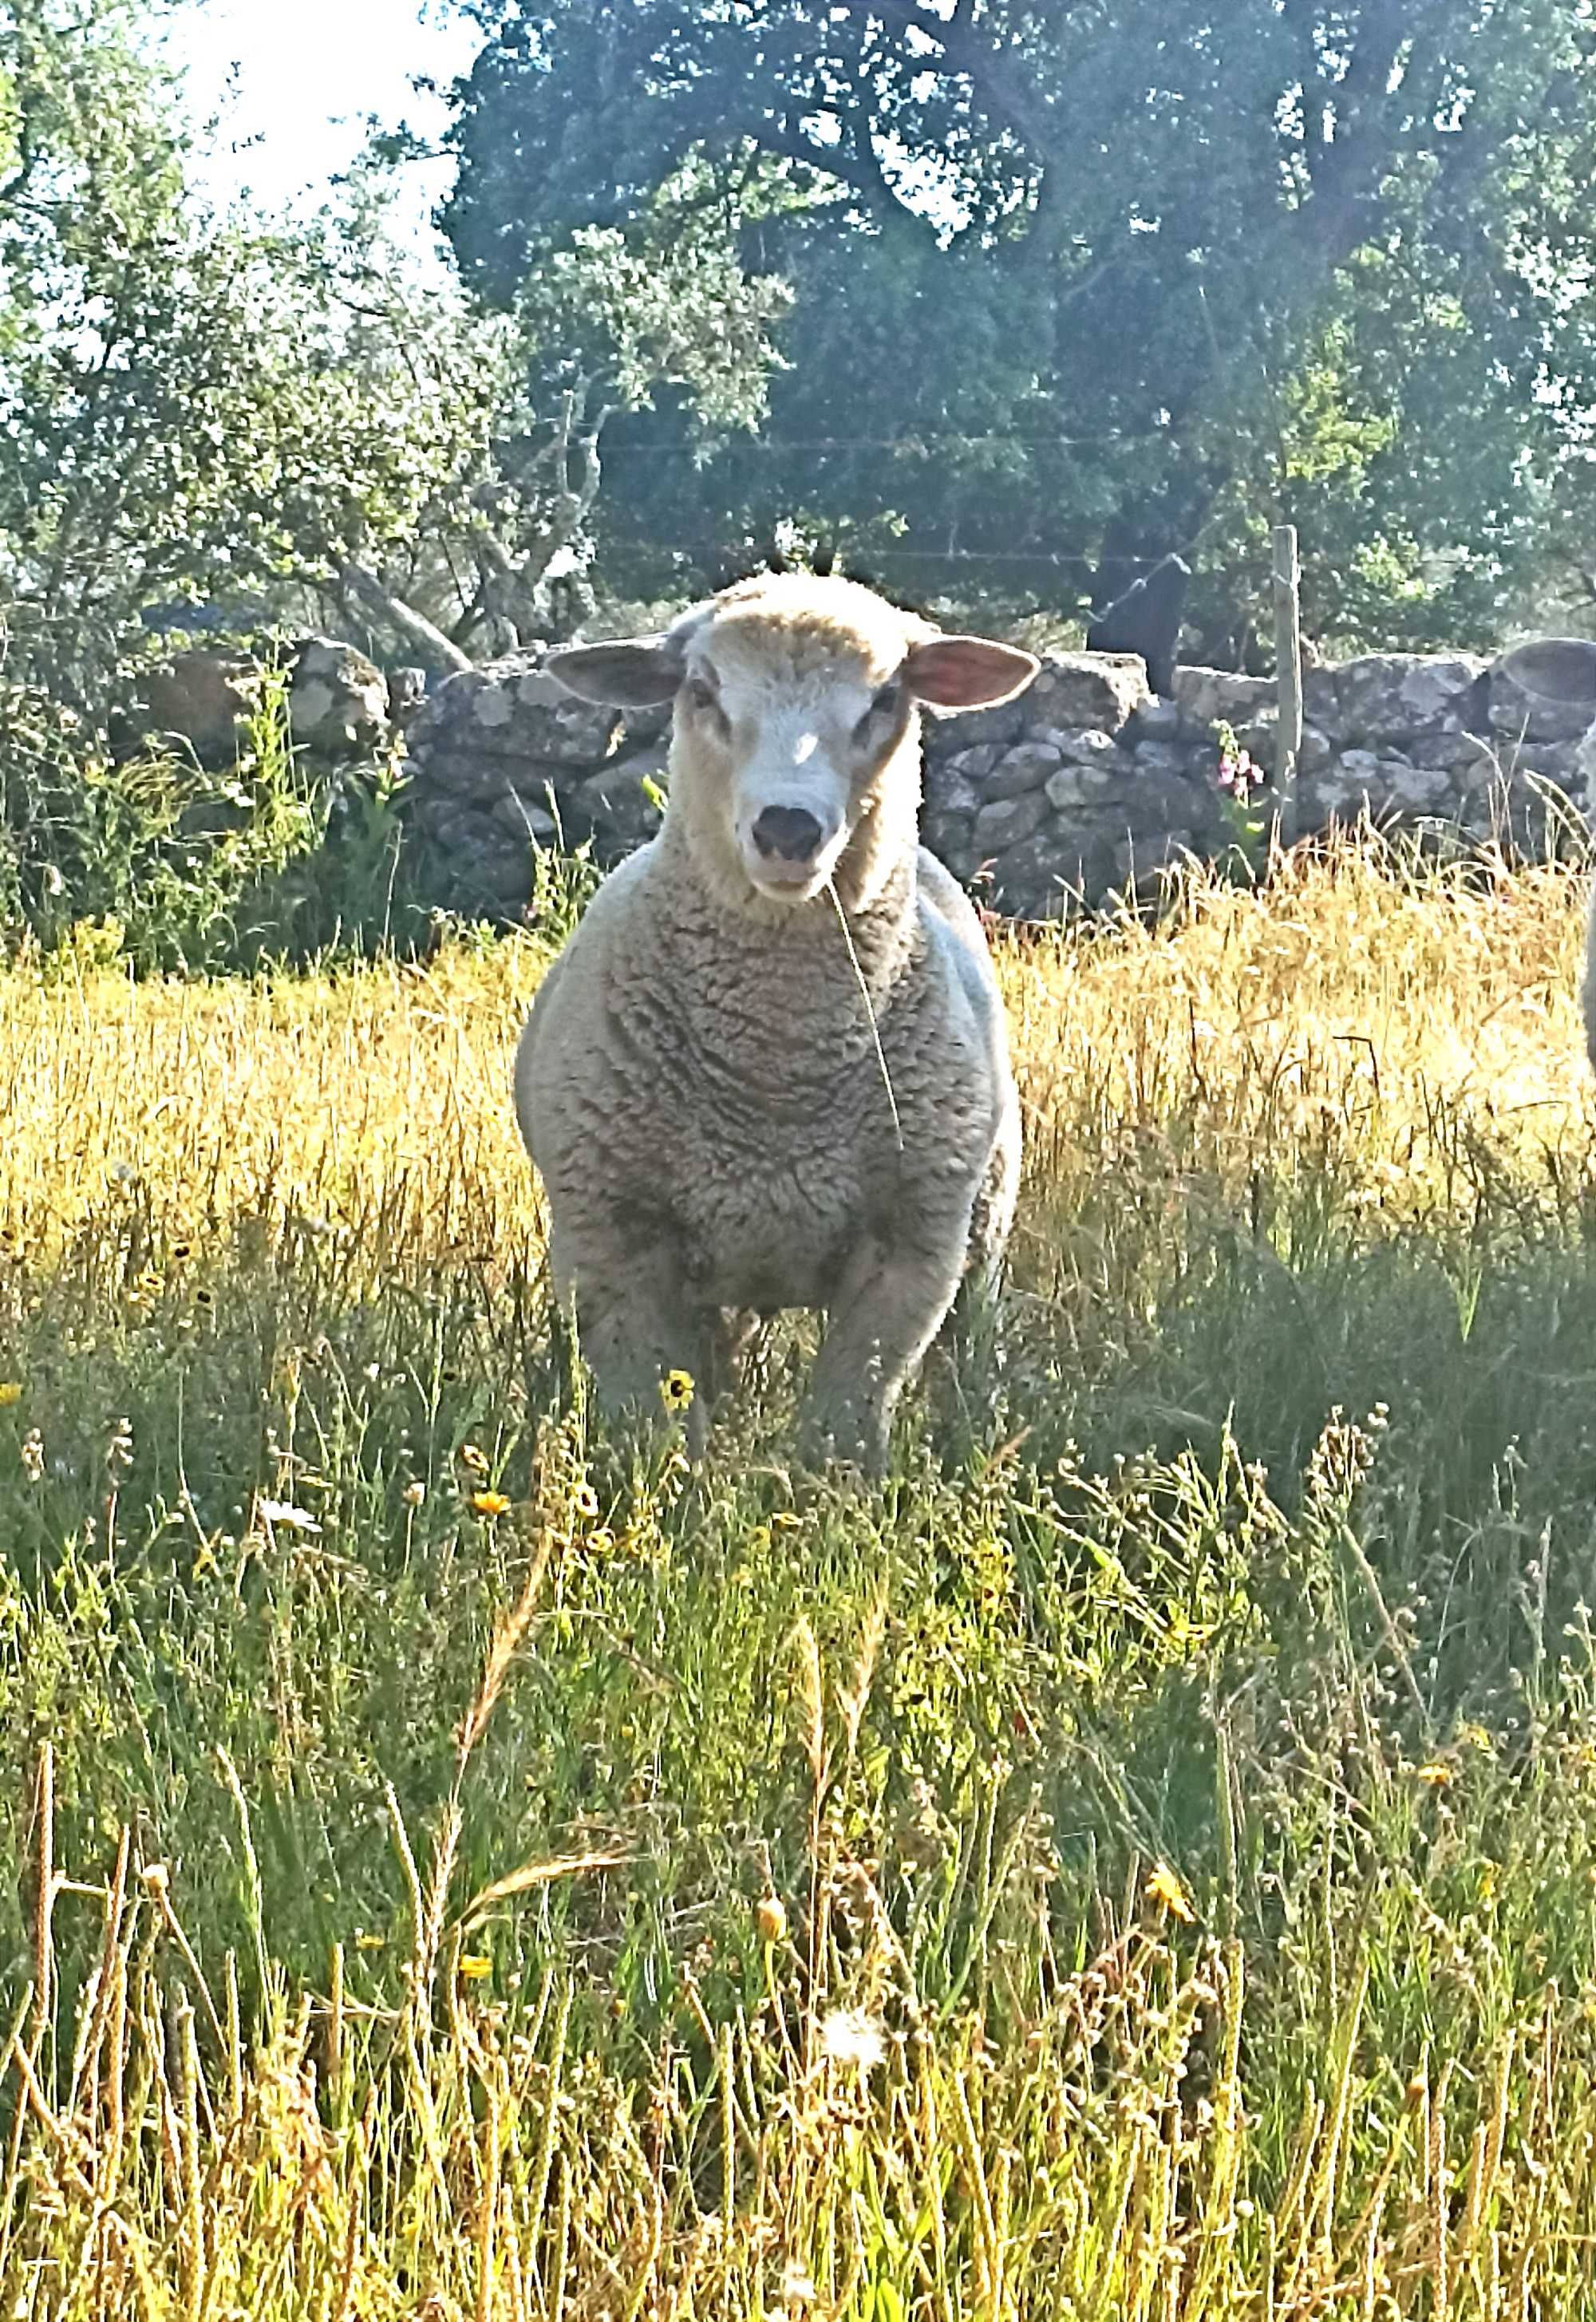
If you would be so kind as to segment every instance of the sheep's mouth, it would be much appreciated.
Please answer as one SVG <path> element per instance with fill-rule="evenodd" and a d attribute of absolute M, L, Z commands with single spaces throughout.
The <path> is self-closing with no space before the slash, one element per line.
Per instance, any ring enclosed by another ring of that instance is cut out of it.
<path fill-rule="evenodd" d="M 748 864 L 750 882 L 759 892 L 784 901 L 803 901 L 823 891 L 830 874 L 829 864 L 821 860 L 798 864 L 761 862 L 757 868 Z"/>

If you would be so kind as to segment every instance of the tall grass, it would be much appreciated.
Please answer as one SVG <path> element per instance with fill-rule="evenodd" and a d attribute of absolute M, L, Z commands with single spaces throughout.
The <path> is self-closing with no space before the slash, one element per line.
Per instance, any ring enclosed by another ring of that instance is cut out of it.
<path fill-rule="evenodd" d="M 598 1436 L 564 1377 L 541 1280 L 542 1210 L 507 1104 L 509 1047 L 544 957 L 530 941 L 304 979 L 136 985 L 91 957 L 0 983 L 0 2302 L 15 2316 L 915 2317 L 1580 2316 L 1596 2242 L 1596 1741 L 1591 1103 L 1573 1005 L 1579 897 L 1565 868 L 1431 870 L 1363 835 L 1248 891 L 1193 874 L 1167 920 L 1007 939 L 1002 953 L 1027 1116 L 1028 1169 L 1004 1335 L 977 1381 L 933 1362 L 879 1492 L 788 1464 L 803 1326 L 775 1335 L 700 1469 Z"/>

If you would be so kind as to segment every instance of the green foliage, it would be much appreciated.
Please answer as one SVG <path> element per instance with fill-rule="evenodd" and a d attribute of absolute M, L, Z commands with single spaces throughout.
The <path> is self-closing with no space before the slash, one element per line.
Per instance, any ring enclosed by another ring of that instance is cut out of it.
<path fill-rule="evenodd" d="M 447 289 L 417 288 L 408 260 L 385 239 L 381 171 L 357 170 L 337 209 L 303 229 L 208 215 L 186 186 L 170 89 L 136 45 L 134 14 L 115 0 L 69 12 L 51 0 L 21 0 L 0 14 L 0 605 L 13 674 L 41 681 L 97 715 L 118 668 L 191 605 L 228 626 L 315 599 L 349 629 L 439 667 L 548 628 L 550 566 L 583 564 L 600 479 L 598 441 L 612 411 L 637 409 L 663 381 L 713 427 L 749 426 L 758 416 L 779 287 L 743 277 L 724 223 L 683 198 L 651 233 L 579 235 L 536 273 L 512 317 L 476 313 Z"/>
<path fill-rule="evenodd" d="M 693 468 L 669 416 L 619 433 L 624 489 L 607 507 L 605 540 L 650 589 L 670 570 L 714 578 L 795 516 L 861 564 L 916 591 L 1010 605 L 1088 601 L 1098 561 L 1183 550 L 1199 568 L 1191 612 L 1207 649 L 1239 639 L 1266 600 L 1268 527 L 1289 518 L 1304 535 L 1311 623 L 1325 636 L 1384 643 L 1488 636 L 1507 594 L 1553 552 L 1554 510 L 1579 475 L 1592 387 L 1588 163 L 1596 126 L 1587 14 L 1576 0 L 1537 0 L 1519 10 L 1456 0 L 1415 13 L 1393 0 L 1258 9 L 1151 0 L 1108 18 L 1067 5 L 938 7 L 778 0 L 757 15 L 678 0 L 616 7 L 503 0 L 481 11 L 489 37 L 458 104 L 459 178 L 446 219 L 466 279 L 507 306 L 518 293 L 527 253 L 512 221 L 536 215 L 546 233 L 632 225 L 690 156 L 739 222 L 747 253 L 794 288 L 765 442 Z"/>
<path fill-rule="evenodd" d="M 412 874 L 420 871 L 403 852 L 399 768 L 391 764 L 310 773 L 292 742 L 283 677 L 268 668 L 234 766 L 218 774 L 178 751 L 148 749 L 120 763 L 79 720 L 35 687 L 0 684 L 0 928 L 12 945 L 32 943 L 63 964 L 120 955 L 139 972 L 248 967 L 269 956 L 305 957 L 329 950 L 429 940 L 431 923 L 416 895 Z"/>

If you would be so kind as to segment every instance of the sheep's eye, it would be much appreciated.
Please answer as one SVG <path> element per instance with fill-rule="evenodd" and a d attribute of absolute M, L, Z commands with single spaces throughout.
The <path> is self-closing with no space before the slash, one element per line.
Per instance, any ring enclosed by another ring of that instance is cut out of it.
<path fill-rule="evenodd" d="M 719 709 L 719 701 L 714 689 L 702 678 L 693 677 L 687 681 L 684 690 L 688 705 L 695 710 Z"/>
<path fill-rule="evenodd" d="M 879 718 L 895 718 L 899 705 L 900 695 L 897 682 L 893 681 L 878 689 L 869 707 L 855 729 L 857 737 L 865 738 L 874 722 Z"/>

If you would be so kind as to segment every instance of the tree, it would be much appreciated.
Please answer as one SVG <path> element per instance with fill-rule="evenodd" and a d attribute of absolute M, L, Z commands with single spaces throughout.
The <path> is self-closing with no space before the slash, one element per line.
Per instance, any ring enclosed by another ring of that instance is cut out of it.
<path fill-rule="evenodd" d="M 1584 197 L 1596 106 L 1585 0 L 1132 0 L 1112 12 L 1081 0 L 482 0 L 483 51 L 457 94 L 458 183 L 445 218 L 465 278 L 492 301 L 512 302 L 530 255 L 525 219 L 546 240 L 597 221 L 624 232 L 690 163 L 737 218 L 748 260 L 787 275 L 795 293 L 764 447 L 734 449 L 699 474 L 651 456 L 671 416 L 619 432 L 634 553 L 673 537 L 706 568 L 793 511 L 915 587 L 1087 601 L 1172 548 L 1194 557 L 1196 616 L 1213 635 L 1243 624 L 1266 570 L 1260 545 L 1280 517 L 1303 527 L 1321 629 L 1471 635 L 1488 626 L 1503 592 L 1538 554 L 1589 384 L 1591 226 Z"/>
<path fill-rule="evenodd" d="M 772 279 L 747 279 L 714 216 L 656 215 L 627 235 L 603 227 L 574 235 L 520 287 L 509 313 L 483 312 L 463 295 L 417 294 L 384 233 L 381 171 L 358 172 L 339 209 L 293 231 L 212 216 L 187 191 L 170 87 L 136 48 L 133 14 L 115 0 L 9 0 L 0 12 L 0 604 L 13 676 L 41 677 L 81 704 L 100 708 L 112 671 L 186 603 L 258 619 L 320 600 L 372 640 L 441 666 L 467 666 L 475 648 L 527 636 L 550 618 L 547 581 L 563 562 L 580 571 L 590 552 L 602 432 L 612 413 L 637 411 L 662 381 L 707 424 L 723 430 L 757 418 L 771 353 L 766 329 L 784 295 Z"/>

